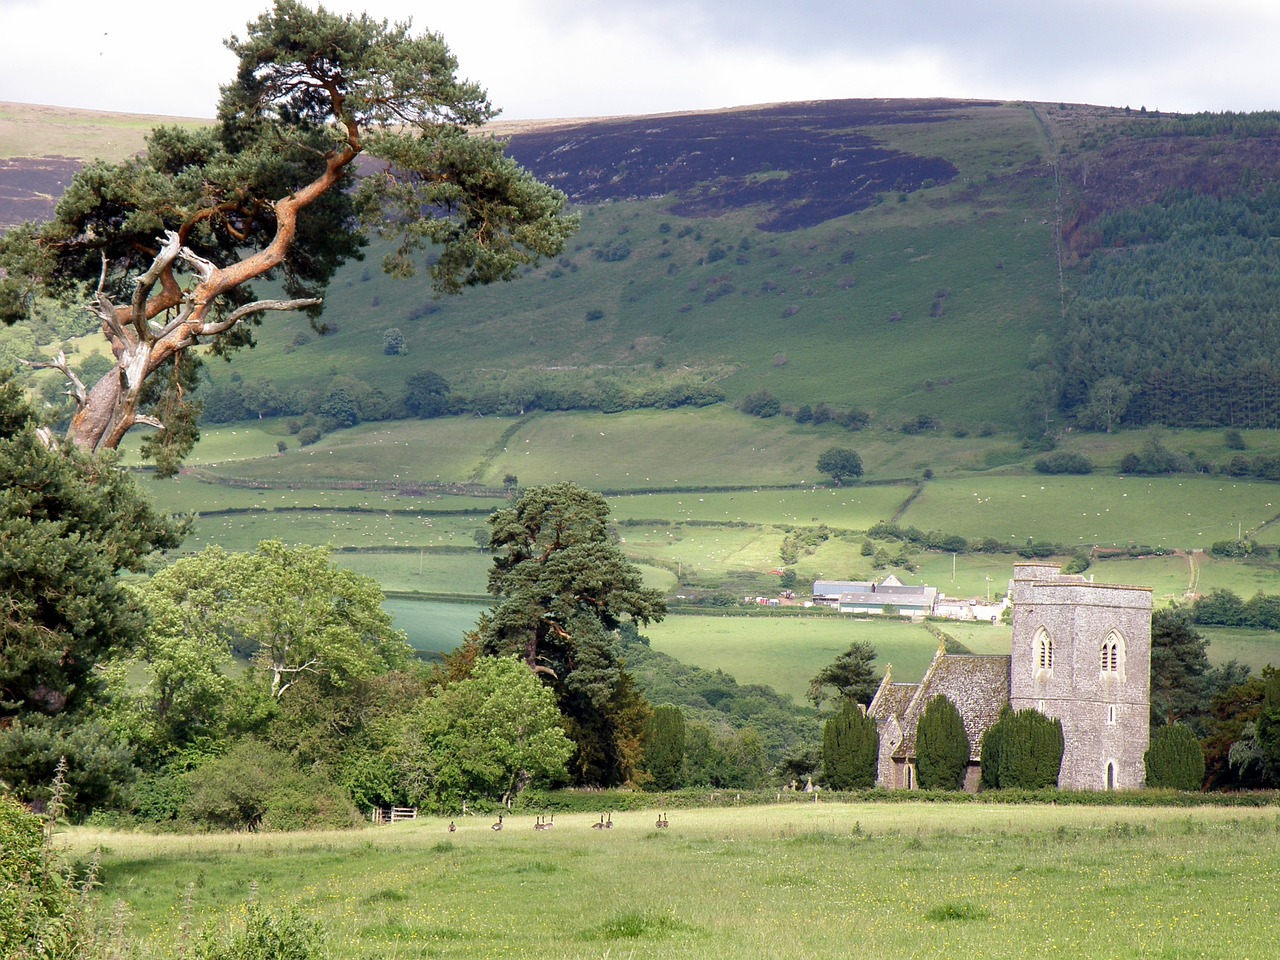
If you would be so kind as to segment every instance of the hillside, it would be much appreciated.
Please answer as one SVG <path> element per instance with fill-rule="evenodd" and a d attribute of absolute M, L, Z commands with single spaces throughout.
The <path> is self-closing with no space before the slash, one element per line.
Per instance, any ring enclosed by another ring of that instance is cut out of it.
<path fill-rule="evenodd" d="M 1099 426 L 1100 383 L 1121 379 L 1127 388 L 1116 423 L 1269 426 L 1280 417 L 1280 376 L 1266 365 L 1276 349 L 1271 277 L 1272 186 L 1280 180 L 1280 141 L 1273 116 L 1164 117 L 1100 107 L 967 101 L 847 101 L 782 104 L 687 114 L 498 126 L 514 157 L 568 194 L 584 218 L 567 254 L 510 284 L 440 300 L 418 283 L 386 280 L 377 268 L 379 250 L 345 268 L 329 289 L 323 338 L 298 317 L 276 317 L 258 330 L 258 349 L 207 369 L 207 417 L 220 422 L 260 414 L 304 415 L 337 387 L 354 396 L 359 420 L 404 416 L 405 379 L 427 368 L 441 374 L 453 389 L 453 410 L 489 413 L 699 405 L 768 391 L 788 414 L 825 404 L 879 428 L 938 429 L 961 434 Z M 0 224 L 47 209 L 79 156 L 130 154 L 152 119 L 5 105 L 0 110 Z M 1168 212 L 1174 197 L 1196 200 L 1192 235 Z M 268 404 L 242 387 L 270 380 L 276 390 Z"/>

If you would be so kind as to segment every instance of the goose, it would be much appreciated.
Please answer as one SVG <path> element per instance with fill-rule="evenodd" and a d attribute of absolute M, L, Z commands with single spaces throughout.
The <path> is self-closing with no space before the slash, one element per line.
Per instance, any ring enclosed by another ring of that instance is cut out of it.
<path fill-rule="evenodd" d="M 456 832 L 457 829 L 455 821 L 450 821 L 447 828 L 450 833 Z"/>
<path fill-rule="evenodd" d="M 602 814 L 599 821 L 591 825 L 593 829 L 605 829 L 604 815 Z"/>
<path fill-rule="evenodd" d="M 497 822 L 491 825 L 491 829 L 495 831 L 501 831 L 503 828 L 503 818 L 504 814 L 500 813 Z"/>
<path fill-rule="evenodd" d="M 611 819 L 611 811 L 607 816 L 606 822 L 604 824 L 604 829 L 611 829 L 613 825 Z"/>

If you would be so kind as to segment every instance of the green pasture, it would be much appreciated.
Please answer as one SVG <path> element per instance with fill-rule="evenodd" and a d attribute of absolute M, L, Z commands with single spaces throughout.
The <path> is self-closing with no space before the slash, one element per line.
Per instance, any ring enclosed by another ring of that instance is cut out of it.
<path fill-rule="evenodd" d="M 450 546 L 469 547 L 476 545 L 475 533 L 483 529 L 487 541 L 488 529 L 484 515 L 433 515 L 402 512 L 388 513 L 345 512 L 340 510 L 300 510 L 284 512 L 269 511 L 213 515 L 200 518 L 180 549 L 190 553 L 214 544 L 233 551 L 253 549 L 263 539 L 278 539 L 288 544 L 351 546 L 364 548 L 393 547 L 405 548 Z"/>
<path fill-rule="evenodd" d="M 937 649 L 939 640 L 922 626 L 898 620 L 815 614 L 811 617 L 781 616 L 673 616 L 643 629 L 653 649 L 707 670 L 722 670 L 743 684 L 763 684 L 793 699 L 797 704 L 804 703 L 810 679 L 857 640 L 869 643 L 877 649 L 877 671 L 892 663 L 894 679 L 918 682 Z M 1009 630 L 998 626 L 963 632 L 963 641 L 975 653 L 1009 653 Z M 938 626 L 961 639 L 961 632 L 944 623 Z"/>
<path fill-rule="evenodd" d="M 488 573 L 492 565 L 492 555 L 477 549 L 461 553 L 402 552 L 388 553 L 335 553 L 332 558 L 337 565 L 378 581 L 385 592 L 418 592 L 434 594 L 481 595 L 486 594 Z"/>
<path fill-rule="evenodd" d="M 171 951 L 187 929 L 235 927 L 250 896 L 278 911 L 293 908 L 324 927 L 333 960 L 487 957 L 556 958 L 823 958 L 857 953 L 886 960 L 1017 960 L 1164 957 L 1233 960 L 1271 956 L 1280 901 L 1280 821 L 1274 809 L 889 804 L 798 802 L 776 806 L 668 811 L 669 829 L 655 830 L 653 811 L 614 814 L 612 831 L 592 830 L 596 814 L 561 814 L 551 831 L 533 831 L 533 814 L 510 816 L 502 832 L 489 830 L 490 817 L 461 817 L 455 834 L 438 818 L 342 833 L 154 835 L 75 828 L 57 839 L 73 859 L 101 851 L 102 888 L 95 893 L 105 912 L 127 910 L 127 927 L 142 943 L 143 960 Z"/>
<path fill-rule="evenodd" d="M 1061 477 L 1033 475 L 948 478 L 929 482 L 903 515 L 899 523 L 974 538 L 990 536 L 1016 546 L 1030 539 L 1060 543 L 1068 547 L 1078 543 L 1120 547 L 1137 544 L 1176 549 L 1208 548 L 1215 541 L 1235 538 L 1240 529 L 1247 531 L 1269 521 L 1280 512 L 1280 489 L 1275 484 L 1197 476 L 1147 478 L 1108 476 Z"/>
<path fill-rule="evenodd" d="M 825 524 L 834 528 L 864 530 L 877 522 L 890 519 L 915 488 L 911 485 L 855 485 L 839 488 L 809 486 L 787 489 L 741 490 L 731 492 L 649 493 L 610 496 L 609 502 L 613 517 L 618 520 L 655 519 L 769 525 L 815 526 Z"/>
<path fill-rule="evenodd" d="M 460 644 L 464 635 L 475 627 L 480 614 L 488 609 L 487 604 L 449 602 L 409 599 L 396 597 L 384 600 L 383 607 L 393 618 L 397 629 L 404 631 L 408 641 L 415 650 L 427 654 L 441 654 L 450 652 Z"/>
<path fill-rule="evenodd" d="M 1208 652 L 1209 658 L 1216 666 L 1234 660 L 1250 667 L 1256 675 L 1266 666 L 1280 667 L 1280 634 L 1270 631 L 1231 627 L 1198 626 L 1197 630 L 1210 641 Z"/>
<path fill-rule="evenodd" d="M 501 499 L 430 493 L 418 494 L 380 488 L 356 489 L 333 487 L 277 488 L 238 486 L 202 480 L 197 474 L 185 473 L 172 478 L 158 479 L 144 475 L 140 478 L 144 489 L 152 501 L 162 509 L 177 513 L 251 509 L 264 511 L 308 508 L 320 510 L 360 508 L 402 511 L 409 510 L 425 513 L 457 513 L 465 511 L 475 513 L 482 519 L 506 502 Z"/>

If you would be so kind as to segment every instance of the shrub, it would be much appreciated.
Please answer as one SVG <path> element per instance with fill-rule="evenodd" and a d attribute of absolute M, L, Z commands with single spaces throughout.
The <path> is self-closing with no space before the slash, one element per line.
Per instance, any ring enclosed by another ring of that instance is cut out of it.
<path fill-rule="evenodd" d="M 1037 472 L 1045 474 L 1069 474 L 1082 475 L 1091 473 L 1093 469 L 1093 464 L 1087 456 L 1078 453 L 1054 452 L 1035 460 L 1034 468 Z"/>
<path fill-rule="evenodd" d="M 193 956 L 196 960 L 318 960 L 326 955 L 322 935 L 317 925 L 300 917 L 295 907 L 282 914 L 274 914 L 256 902 L 249 904 L 242 924 L 209 926 L 195 945 Z"/>
<path fill-rule="evenodd" d="M 252 739 L 245 739 L 223 756 L 209 761 L 187 775 L 191 791 L 184 812 L 195 822 L 218 829 L 255 829 L 261 827 L 272 829 L 334 828 L 354 825 L 360 819 L 344 791 L 319 774 L 299 770 L 288 755 Z"/>
<path fill-rule="evenodd" d="M 0 795 L 0 956 L 21 960 L 80 956 L 85 931 L 80 900 L 71 884 L 56 870 L 52 855 L 46 844 L 42 821 L 12 798 Z"/>
<path fill-rule="evenodd" d="M 961 716 L 955 705 L 942 694 L 930 700 L 920 718 L 917 729 L 917 769 L 920 788 L 926 789 L 958 790 L 962 788 L 970 756 L 970 746 Z"/>
<path fill-rule="evenodd" d="M 1205 761 L 1200 742 L 1190 727 L 1177 723 L 1160 727 L 1154 734 L 1145 757 L 1146 781 L 1149 787 L 1185 790 L 1199 790 L 1203 784 L 1205 772 Z"/>
<path fill-rule="evenodd" d="M 781 411 L 781 404 L 777 397 L 766 389 L 761 389 L 745 396 L 738 404 L 738 408 L 746 414 L 762 418 L 771 418 L 778 415 Z"/>

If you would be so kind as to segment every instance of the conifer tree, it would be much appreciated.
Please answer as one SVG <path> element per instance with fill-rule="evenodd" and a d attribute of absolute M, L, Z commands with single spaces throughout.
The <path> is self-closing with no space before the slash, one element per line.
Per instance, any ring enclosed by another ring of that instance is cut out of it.
<path fill-rule="evenodd" d="M 830 788 L 839 790 L 868 789 L 875 785 L 878 770 L 879 738 L 874 720 L 854 700 L 844 700 L 838 713 L 825 723 L 823 733 L 823 762 L 824 780 Z"/>
<path fill-rule="evenodd" d="M 963 786 L 970 755 L 970 745 L 959 710 L 945 695 L 939 694 L 929 701 L 918 722 L 916 738 L 917 770 L 921 789 L 960 790 Z"/>
<path fill-rule="evenodd" d="M 1203 785 L 1205 770 L 1204 754 L 1199 740 L 1189 726 L 1176 723 L 1160 727 L 1152 737 L 1149 748 L 1144 757 L 1147 786 L 1184 790 L 1199 790 Z"/>

